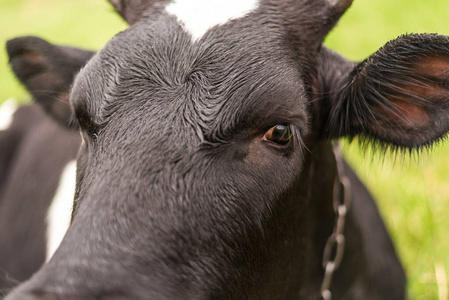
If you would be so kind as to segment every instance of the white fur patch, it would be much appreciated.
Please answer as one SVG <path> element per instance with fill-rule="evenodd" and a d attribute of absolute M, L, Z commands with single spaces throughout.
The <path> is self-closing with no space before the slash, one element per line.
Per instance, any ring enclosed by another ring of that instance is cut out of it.
<path fill-rule="evenodd" d="M 13 116 L 18 107 L 17 103 L 16 103 L 15 99 L 11 98 L 7 100 L 0 106 L 0 130 L 5 130 L 9 128 L 12 122 Z"/>
<path fill-rule="evenodd" d="M 49 209 L 47 219 L 47 251 L 46 260 L 49 260 L 59 246 L 70 224 L 71 214 L 75 190 L 76 178 L 76 160 L 71 161 L 64 167 L 58 187 Z"/>
<path fill-rule="evenodd" d="M 181 21 L 185 28 L 192 36 L 193 40 L 201 38 L 207 30 L 216 25 L 221 25 L 232 19 L 240 18 L 257 9 L 259 5 L 259 0 L 175 0 L 165 7 L 167 12 L 174 15 Z"/>

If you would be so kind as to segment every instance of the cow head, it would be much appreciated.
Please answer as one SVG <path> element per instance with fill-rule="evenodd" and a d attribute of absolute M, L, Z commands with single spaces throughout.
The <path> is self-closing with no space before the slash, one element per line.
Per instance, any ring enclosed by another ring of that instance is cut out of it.
<path fill-rule="evenodd" d="M 323 241 L 330 234 L 334 219 L 332 212 L 332 187 L 336 173 L 329 139 L 360 134 L 383 145 L 413 149 L 427 145 L 442 137 L 448 129 L 448 96 L 449 38 L 435 35 L 412 35 L 393 40 L 363 63 L 351 63 L 320 45 L 324 37 L 352 1 L 240 1 L 231 8 L 217 11 L 226 14 L 225 23 L 212 11 L 192 17 L 184 14 L 191 8 L 186 1 L 123 1 L 112 1 L 116 9 L 132 26 L 109 41 L 79 74 L 73 86 L 70 101 L 78 120 L 83 138 L 78 160 L 77 186 L 72 224 L 60 247 L 51 260 L 37 275 L 7 299 L 117 299 L 291 299 L 301 293 L 306 300 L 316 296 L 320 284 L 309 277 L 321 256 Z M 322 219 L 310 218 L 311 206 L 320 206 Z M 217 21 L 213 28 L 204 27 L 202 21 Z M 303 293 L 306 283 L 312 286 L 310 294 Z M 349 283 L 341 283 L 342 294 Z M 324 236 L 318 243 L 313 237 Z"/>

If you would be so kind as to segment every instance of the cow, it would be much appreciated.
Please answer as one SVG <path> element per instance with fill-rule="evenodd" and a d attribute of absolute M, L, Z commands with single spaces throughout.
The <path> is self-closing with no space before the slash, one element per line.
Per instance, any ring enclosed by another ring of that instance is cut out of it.
<path fill-rule="evenodd" d="M 449 37 L 432 34 L 405 35 L 393 40 L 362 62 L 349 61 L 322 45 L 323 39 L 350 5 L 352 0 L 241 0 L 237 1 L 153 0 L 110 0 L 115 9 L 131 26 L 111 39 L 87 64 L 76 77 L 68 99 L 81 131 L 82 141 L 77 160 L 77 173 L 71 225 L 56 253 L 34 276 L 9 294 L 7 300 L 44 299 L 406 299 L 404 272 L 372 198 L 342 157 L 334 141 L 341 137 L 360 137 L 362 141 L 385 150 L 415 151 L 424 148 L 443 138 L 449 130 L 449 77 Z"/>
<path fill-rule="evenodd" d="M 14 102 L 8 101 L 1 106 L 5 116 L 10 114 L 10 122 L 5 122 L 0 132 L 0 271 L 6 273 L 1 278 L 9 278 L 8 283 L 0 283 L 0 290 L 5 290 L 18 281 L 24 281 L 37 271 L 52 254 L 62 238 L 69 223 L 71 206 L 75 185 L 75 160 L 81 140 L 76 122 L 71 119 L 72 114 L 66 100 L 74 76 L 94 53 L 90 51 L 62 46 L 56 46 L 36 37 L 23 37 L 7 42 L 7 48 L 11 66 L 16 75 L 32 94 L 36 103 L 15 108 Z M 61 225 L 57 218 L 62 218 L 66 226 Z"/>

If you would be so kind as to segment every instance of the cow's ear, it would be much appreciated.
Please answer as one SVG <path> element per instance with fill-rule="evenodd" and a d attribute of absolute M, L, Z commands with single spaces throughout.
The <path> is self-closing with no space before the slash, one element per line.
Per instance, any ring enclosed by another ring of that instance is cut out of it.
<path fill-rule="evenodd" d="M 127 23 L 131 25 L 135 23 L 143 17 L 149 15 L 163 7 L 168 1 L 164 0 L 118 0 L 108 0 L 114 8 Z"/>
<path fill-rule="evenodd" d="M 74 127 L 76 123 L 68 101 L 70 88 L 75 75 L 92 56 L 94 52 L 69 47 L 53 45 L 37 37 L 21 37 L 8 41 L 6 46 L 9 57 L 9 62 L 16 76 L 25 86 L 32 95 L 34 100 L 48 113 L 59 122 L 67 126 Z"/>
<path fill-rule="evenodd" d="M 363 136 L 382 143 L 404 148 L 419 148 L 430 144 L 444 137 L 449 130 L 449 37 L 425 34 L 403 36 L 388 43 L 369 58 L 352 68 L 348 68 L 352 63 L 343 63 L 342 59 L 336 60 L 341 62 L 340 69 L 344 71 L 337 80 L 331 78 L 327 81 L 335 80 L 339 84 L 327 84 L 332 88 L 328 91 L 329 99 L 329 109 L 324 128 L 324 134 L 332 138 L 343 136 L 353 137 L 359 134 Z M 329 74 L 338 72 L 334 71 Z"/>

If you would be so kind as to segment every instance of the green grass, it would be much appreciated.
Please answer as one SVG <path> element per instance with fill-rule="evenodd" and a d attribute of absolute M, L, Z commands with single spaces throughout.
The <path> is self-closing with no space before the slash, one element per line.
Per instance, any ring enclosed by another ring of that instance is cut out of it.
<path fill-rule="evenodd" d="M 444 287 L 449 287 L 443 273 L 449 273 L 449 143 L 443 142 L 429 153 L 408 157 L 365 153 L 354 143 L 350 145 L 344 144 L 345 154 L 361 178 L 373 193 L 376 199 L 408 273 L 410 298 L 415 300 L 422 299 L 449 300 L 443 296 Z M 105 0 L 0 0 L 0 44 L 15 36 L 36 35 L 55 43 L 98 49 L 117 32 L 126 28 L 124 22 L 116 16 Z M 326 40 L 326 45 L 351 59 L 362 60 L 375 51 L 387 41 L 405 33 L 429 32 L 449 35 L 449 0 L 354 0 L 355 2 Z M 9 70 L 5 52 L 2 46 L 0 53 L 0 102 L 10 97 L 15 97 L 24 100 L 30 98 L 15 80 Z M 436 284 L 438 276 L 440 284 Z"/>

